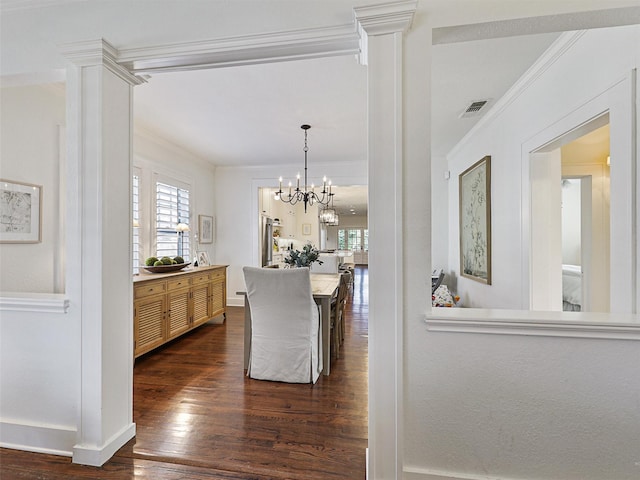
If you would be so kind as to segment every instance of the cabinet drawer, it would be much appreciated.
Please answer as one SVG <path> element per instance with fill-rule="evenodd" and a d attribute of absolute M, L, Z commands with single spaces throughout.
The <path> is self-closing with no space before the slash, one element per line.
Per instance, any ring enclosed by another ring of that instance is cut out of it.
<path fill-rule="evenodd" d="M 137 285 L 134 290 L 134 297 L 136 299 L 153 295 L 165 293 L 166 291 L 166 282 L 146 282 L 140 285 Z"/>
<path fill-rule="evenodd" d="M 170 280 L 167 281 L 167 287 L 169 292 L 178 289 L 190 286 L 191 284 L 191 278 L 185 276 L 181 276 L 181 277 L 176 279 Z"/>
<path fill-rule="evenodd" d="M 209 273 L 209 276 L 211 280 L 217 280 L 225 278 L 225 271 L 222 269 L 218 270 L 216 270 Z"/>
<path fill-rule="evenodd" d="M 201 283 L 205 283 L 209 282 L 209 274 L 207 273 L 198 273 L 200 274 L 196 274 L 191 277 L 192 282 L 193 286 Z"/>

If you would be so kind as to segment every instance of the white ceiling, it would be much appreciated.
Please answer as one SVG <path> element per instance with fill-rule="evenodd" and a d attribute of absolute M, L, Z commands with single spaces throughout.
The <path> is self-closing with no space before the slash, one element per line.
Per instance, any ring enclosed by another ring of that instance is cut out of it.
<path fill-rule="evenodd" d="M 157 133 L 216 165 L 233 166 L 248 165 L 256 166 L 303 164 L 304 133 L 300 125 L 309 123 L 309 166 L 338 162 L 366 160 L 366 69 L 350 56 L 337 57 L 161 74 L 156 74 L 145 84 L 134 87 L 134 118 L 146 129 Z"/>

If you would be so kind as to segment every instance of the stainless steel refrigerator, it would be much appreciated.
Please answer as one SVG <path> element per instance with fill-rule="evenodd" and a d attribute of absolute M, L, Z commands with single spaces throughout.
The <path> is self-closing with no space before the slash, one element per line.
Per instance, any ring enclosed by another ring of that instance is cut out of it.
<path fill-rule="evenodd" d="M 261 263 L 261 267 L 267 266 L 272 264 L 273 244 L 273 219 L 265 215 L 261 215 L 260 241 Z"/>

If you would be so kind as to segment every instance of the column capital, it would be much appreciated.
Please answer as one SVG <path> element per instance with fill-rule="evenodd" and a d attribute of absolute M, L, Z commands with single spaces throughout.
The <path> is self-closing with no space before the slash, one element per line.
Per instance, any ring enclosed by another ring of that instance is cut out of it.
<path fill-rule="evenodd" d="M 132 85 L 138 85 L 145 82 L 143 78 L 133 75 L 124 67 L 118 63 L 118 50 L 103 38 L 78 42 L 61 45 L 60 50 L 63 56 L 70 62 L 79 67 L 85 67 L 102 65 L 127 82 Z"/>
<path fill-rule="evenodd" d="M 362 35 L 381 35 L 406 31 L 410 26 L 417 8 L 417 0 L 404 0 L 406 1 L 392 2 L 354 8 L 354 16 L 358 31 Z"/>
<path fill-rule="evenodd" d="M 373 36 L 400 33 L 407 31 L 411 24 L 417 8 L 417 0 L 404 0 L 406 1 L 393 2 L 354 8 L 354 16 L 357 29 L 360 40 L 360 47 L 359 62 L 363 65 L 368 64 L 368 37 Z"/>

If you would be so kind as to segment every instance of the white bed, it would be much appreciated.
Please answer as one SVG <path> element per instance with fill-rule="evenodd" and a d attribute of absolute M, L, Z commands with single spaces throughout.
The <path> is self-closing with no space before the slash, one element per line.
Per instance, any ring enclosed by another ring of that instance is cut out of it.
<path fill-rule="evenodd" d="M 581 311 L 582 297 L 582 271 L 580 266 L 576 265 L 563 264 L 562 269 L 563 301 L 563 311 Z"/>

